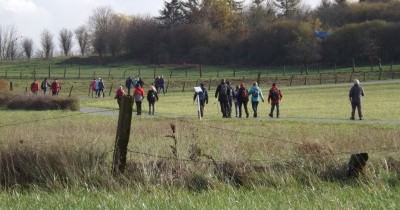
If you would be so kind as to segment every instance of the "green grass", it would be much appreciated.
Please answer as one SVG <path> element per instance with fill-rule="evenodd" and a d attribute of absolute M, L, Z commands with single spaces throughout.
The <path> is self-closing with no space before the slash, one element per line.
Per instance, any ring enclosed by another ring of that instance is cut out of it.
<path fill-rule="evenodd" d="M 115 115 L 89 114 L 67 111 L 13 111 L 0 109 L 0 159 L 10 153 L 16 162 L 26 166 L 37 180 L 29 184 L 14 185 L 10 188 L 0 190 L 0 209 L 288 209 L 396 209 L 400 199 L 399 194 L 398 161 L 400 157 L 398 153 L 400 86 L 398 81 L 377 83 L 363 83 L 366 95 L 363 102 L 365 122 L 349 121 L 350 107 L 347 94 L 352 84 L 296 87 L 282 86 L 284 97 L 281 107 L 281 120 L 267 118 L 268 103 L 260 103 L 258 119 L 222 119 L 214 95 L 214 88 L 209 92 L 210 100 L 203 120 L 197 120 L 196 108 L 191 91 L 181 92 L 177 89 L 160 98 L 156 105 L 156 116 L 133 117 L 128 156 L 129 170 L 123 179 L 113 178 L 110 173 L 112 156 L 118 119 Z M 242 161 L 267 168 L 263 173 L 245 172 L 245 184 L 237 188 L 217 178 L 212 169 L 204 169 L 205 165 L 186 162 L 186 172 L 196 174 L 209 183 L 208 190 L 197 192 L 190 191 L 180 177 L 170 180 L 171 173 L 164 173 L 165 177 L 156 175 L 145 165 L 162 157 L 173 157 L 170 146 L 174 144 L 172 139 L 165 136 L 171 134 L 170 122 L 176 125 L 177 148 L 179 159 L 189 159 L 191 145 L 197 145 L 203 154 L 211 155 L 217 161 Z M 358 180 L 343 180 L 332 175 L 346 164 L 351 153 L 370 152 L 366 175 Z M 88 81 L 80 80 L 65 80 L 65 86 L 72 85 L 77 89 L 81 107 L 117 109 L 116 101 L 112 98 L 98 99 L 86 98 Z M 29 80 L 16 82 L 16 89 L 22 89 Z M 57 167 L 69 169 L 64 174 L 57 176 Z M 262 84 L 264 95 L 270 85 Z M 325 178 L 324 173 L 331 174 L 333 178 Z M 129 168 L 139 162 L 139 168 Z M 32 158 L 18 160 L 19 156 Z M 104 156 L 104 162 L 95 158 Z M 147 101 L 143 110 L 147 112 Z M 139 170 L 146 170 L 141 175 Z"/>

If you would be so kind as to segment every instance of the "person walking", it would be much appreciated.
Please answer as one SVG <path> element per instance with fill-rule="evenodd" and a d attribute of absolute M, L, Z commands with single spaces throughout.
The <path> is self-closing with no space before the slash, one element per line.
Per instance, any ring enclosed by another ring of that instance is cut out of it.
<path fill-rule="evenodd" d="M 234 89 L 232 94 L 233 96 L 233 101 L 235 108 L 235 117 L 238 117 L 239 111 L 239 103 L 238 99 L 239 93 L 239 87 L 240 86 L 236 85 L 235 89 Z"/>
<path fill-rule="evenodd" d="M 100 78 L 99 78 L 95 80 L 95 85 L 94 83 L 95 91 L 95 98 L 97 98 L 99 94 L 99 88 Z"/>
<path fill-rule="evenodd" d="M 126 79 L 125 84 L 126 89 L 127 87 L 127 95 L 130 95 L 131 89 L 133 87 L 134 87 L 133 81 L 131 76 L 130 76 Z"/>
<path fill-rule="evenodd" d="M 268 99 L 268 103 L 271 103 L 271 107 L 269 115 L 272 119 L 273 117 L 273 113 L 276 106 L 276 117 L 279 118 L 280 112 L 280 105 L 279 105 L 281 101 L 283 96 L 281 91 L 277 85 L 275 84 L 277 83 L 273 83 L 271 88 L 269 91 Z"/>
<path fill-rule="evenodd" d="M 117 90 L 116 89 L 116 94 L 114 98 L 116 99 L 119 107 L 121 106 L 122 97 L 125 95 L 125 92 L 122 85 L 121 84 Z"/>
<path fill-rule="evenodd" d="M 51 83 L 51 88 L 52 94 L 53 96 L 57 96 L 58 95 L 60 90 L 61 90 L 61 86 L 60 82 L 56 79 Z"/>
<path fill-rule="evenodd" d="M 253 117 L 256 118 L 257 118 L 258 105 L 260 101 L 264 102 L 264 98 L 261 90 L 258 86 L 258 83 L 256 82 L 254 82 L 252 87 L 251 87 L 249 91 L 249 95 L 251 95 L 251 100 L 253 112 Z"/>
<path fill-rule="evenodd" d="M 50 85 L 47 79 L 48 78 L 44 78 L 44 79 L 41 84 L 41 88 L 43 92 L 43 93 L 45 96 L 48 89 L 49 89 Z"/>
<path fill-rule="evenodd" d="M 105 95 L 104 91 L 105 87 L 104 82 L 101 77 L 100 79 L 99 77 L 98 89 L 97 94 L 97 98 L 98 96 L 100 99 L 101 94 L 104 99 Z"/>
<path fill-rule="evenodd" d="M 359 110 L 358 111 L 358 115 L 360 121 L 361 120 L 363 119 L 362 110 L 362 104 L 361 106 L 362 99 L 361 101 L 362 96 L 366 96 L 365 95 L 363 88 L 362 88 L 358 79 L 356 79 L 355 78 L 353 87 L 350 89 L 349 93 L 349 97 L 351 104 L 352 109 L 351 114 L 351 118 L 349 119 L 354 120 L 355 118 L 355 109 Z"/>
<path fill-rule="evenodd" d="M 247 89 L 246 88 L 244 83 L 241 83 L 238 91 L 238 95 L 239 111 L 239 118 L 243 117 L 242 116 L 242 107 L 243 105 L 246 114 L 246 118 L 250 117 L 249 116 L 248 108 L 247 106 L 249 99 L 249 94 Z"/>
<path fill-rule="evenodd" d="M 202 91 L 200 92 L 195 92 L 193 99 L 193 101 L 195 101 L 198 95 L 199 98 L 200 108 L 200 115 L 202 119 L 204 115 L 204 110 L 205 104 L 208 104 L 208 93 L 206 88 L 205 88 L 203 83 L 200 83 L 200 87 Z"/>
<path fill-rule="evenodd" d="M 91 97 L 93 98 L 94 97 L 95 89 L 95 83 L 96 79 L 94 78 L 90 81 L 89 92 L 89 97 L 91 92 Z"/>
<path fill-rule="evenodd" d="M 142 103 L 144 96 L 144 91 L 141 85 L 137 85 L 137 86 L 134 91 L 134 100 L 136 104 L 137 115 L 141 115 L 142 109 Z"/>
<path fill-rule="evenodd" d="M 218 98 L 218 100 L 220 104 L 222 114 L 223 118 L 227 118 L 229 117 L 229 113 L 228 94 L 228 86 L 226 83 L 225 79 L 221 79 L 221 83 L 218 86 L 215 93 L 215 98 Z"/>
<path fill-rule="evenodd" d="M 147 93 L 147 100 L 149 104 L 149 115 L 154 115 L 155 109 L 155 105 L 156 101 L 158 101 L 159 100 L 157 92 L 157 89 L 153 86 L 151 86 Z"/>
<path fill-rule="evenodd" d="M 39 92 L 40 85 L 38 81 L 37 80 L 33 80 L 35 81 L 31 83 L 31 91 L 34 96 L 37 96 L 38 90 Z"/>

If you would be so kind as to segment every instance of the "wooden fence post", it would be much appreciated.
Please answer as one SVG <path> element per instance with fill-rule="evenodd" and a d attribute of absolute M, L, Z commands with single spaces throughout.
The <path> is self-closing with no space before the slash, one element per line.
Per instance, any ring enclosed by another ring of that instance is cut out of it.
<path fill-rule="evenodd" d="M 355 72 L 355 60 L 356 59 L 352 58 L 352 72 Z"/>
<path fill-rule="evenodd" d="M 292 82 L 294 78 L 294 75 L 291 75 L 290 82 L 289 86 L 292 86 Z"/>
<path fill-rule="evenodd" d="M 64 72 L 63 77 L 65 80 L 66 76 L 66 63 L 64 66 Z"/>
<path fill-rule="evenodd" d="M 211 88 L 211 84 L 212 80 L 210 78 L 209 83 L 208 89 L 210 92 Z"/>
<path fill-rule="evenodd" d="M 260 84 L 261 72 L 258 72 L 257 79 L 257 83 Z"/>
<path fill-rule="evenodd" d="M 81 69 L 79 64 L 78 69 L 78 79 L 80 79 L 81 75 Z"/>
<path fill-rule="evenodd" d="M 349 80 L 349 82 L 352 82 L 353 74 L 353 72 L 351 72 Z"/>
<path fill-rule="evenodd" d="M 156 77 L 156 67 L 154 67 L 153 72 L 153 79 L 157 78 Z"/>
<path fill-rule="evenodd" d="M 13 84 L 11 80 L 10 83 L 10 91 L 13 91 Z"/>
<path fill-rule="evenodd" d="M 111 67 L 109 67 L 108 78 L 108 80 L 110 80 L 111 74 Z"/>
<path fill-rule="evenodd" d="M 182 92 L 186 91 L 185 90 L 186 80 L 183 84 Z"/>
<path fill-rule="evenodd" d="M 367 81 L 366 80 L 366 72 L 364 70 L 363 75 L 363 82 Z"/>
<path fill-rule="evenodd" d="M 307 74 L 304 78 L 304 85 L 307 85 Z"/>
<path fill-rule="evenodd" d="M 127 148 L 129 141 L 130 132 L 131 126 L 132 115 L 133 97 L 128 95 L 122 97 L 121 102 L 119 113 L 118 123 L 115 143 L 114 150 L 112 166 L 112 175 L 116 176 L 124 172 L 126 167 L 127 152 Z"/>
<path fill-rule="evenodd" d="M 51 64 L 49 64 L 48 69 L 48 79 L 52 78 L 51 77 Z"/>
<path fill-rule="evenodd" d="M 72 85 L 69 92 L 69 97 L 71 97 L 72 91 L 74 86 Z"/>
<path fill-rule="evenodd" d="M 126 78 L 126 74 L 127 70 L 126 69 L 123 73 L 123 78 L 121 79 L 125 79 Z"/>
<path fill-rule="evenodd" d="M 189 77 L 188 76 L 188 71 L 189 70 L 185 69 L 185 78 Z"/>
<path fill-rule="evenodd" d="M 321 85 L 322 83 L 322 74 L 321 72 L 319 76 L 321 77 L 319 77 L 320 83 Z"/>
<path fill-rule="evenodd" d="M 202 64 L 200 64 L 199 67 L 200 68 L 199 70 L 200 72 L 199 71 L 200 75 L 200 79 L 202 76 Z"/>
<path fill-rule="evenodd" d="M 112 88 L 113 88 L 113 84 L 112 82 L 110 88 L 109 92 L 109 96 L 111 96 Z"/>
<path fill-rule="evenodd" d="M 167 83 L 165 92 L 168 92 L 169 84 L 170 80 L 168 80 Z"/>
<path fill-rule="evenodd" d="M 5 73 L 5 77 L 7 80 L 7 76 L 8 72 L 6 69 Z"/>
<path fill-rule="evenodd" d="M 170 74 L 170 80 L 172 77 L 173 71 L 171 69 Z"/>
<path fill-rule="evenodd" d="M 335 84 L 337 84 L 337 78 L 338 80 L 337 75 L 336 73 L 334 74 L 335 80 Z"/>
<path fill-rule="evenodd" d="M 36 80 L 36 68 L 34 66 L 33 75 L 33 80 Z"/>
<path fill-rule="evenodd" d="M 219 78 L 219 69 L 217 69 L 217 78 Z"/>
<path fill-rule="evenodd" d="M 233 77 L 236 77 L 236 69 L 234 69 L 233 72 Z"/>

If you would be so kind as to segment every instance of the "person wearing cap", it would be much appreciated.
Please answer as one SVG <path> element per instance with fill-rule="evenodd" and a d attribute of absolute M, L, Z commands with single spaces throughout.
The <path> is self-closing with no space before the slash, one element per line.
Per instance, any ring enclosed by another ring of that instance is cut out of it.
<path fill-rule="evenodd" d="M 195 92 L 194 94 L 193 101 L 197 100 L 196 99 L 197 95 L 199 96 L 200 108 L 200 115 L 202 119 L 204 115 L 204 110 L 205 104 L 208 104 L 208 93 L 206 88 L 205 88 L 203 83 L 200 83 L 200 87 L 202 91 L 203 92 Z"/>
<path fill-rule="evenodd" d="M 349 99 L 351 103 L 352 108 L 351 117 L 350 119 L 353 120 L 355 119 L 355 109 L 359 110 L 358 111 L 359 120 L 361 120 L 363 119 L 361 102 L 362 102 L 361 98 L 365 95 L 364 92 L 363 88 L 362 88 L 358 79 L 356 79 L 355 78 L 353 87 L 350 89 L 349 94 Z"/>
<path fill-rule="evenodd" d="M 118 106 L 120 107 L 122 99 L 122 98 L 125 94 L 125 92 L 122 85 L 120 85 L 116 92 L 116 94 L 114 98 L 117 99 Z"/>
<path fill-rule="evenodd" d="M 271 89 L 269 90 L 268 101 L 271 105 L 271 107 L 269 115 L 272 119 L 273 115 L 273 113 L 276 106 L 276 117 L 279 118 L 280 110 L 279 105 L 281 101 L 283 96 L 281 91 L 276 84 L 277 83 L 273 83 Z"/>
<path fill-rule="evenodd" d="M 155 109 L 155 102 L 159 100 L 157 92 L 157 90 L 154 86 L 150 86 L 150 88 L 147 93 L 147 99 L 149 106 L 149 115 L 154 115 Z"/>

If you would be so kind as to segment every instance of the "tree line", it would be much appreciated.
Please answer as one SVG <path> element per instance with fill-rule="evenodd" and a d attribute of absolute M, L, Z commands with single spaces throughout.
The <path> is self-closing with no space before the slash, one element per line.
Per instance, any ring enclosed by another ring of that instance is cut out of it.
<path fill-rule="evenodd" d="M 103 56 L 122 56 L 144 62 L 153 63 L 189 63 L 272 66 L 277 65 L 302 65 L 307 68 L 311 64 L 334 65 L 347 65 L 355 62 L 365 64 L 377 64 L 400 61 L 400 40 L 396 38 L 400 31 L 400 2 L 396 0 L 361 0 L 356 3 L 349 3 L 344 0 L 323 0 L 319 6 L 313 9 L 300 4 L 300 0 L 254 0 L 249 4 L 236 0 L 167 0 L 157 17 L 143 16 L 132 16 L 116 13 L 111 7 L 101 7 L 94 10 L 84 25 L 73 30 L 63 29 L 58 34 L 58 44 L 64 56 L 71 55 L 72 44 L 77 43 L 81 56 L 92 55 Z M 33 41 L 27 37 L 19 40 L 15 27 L 0 28 L 0 59 L 12 59 L 23 56 L 29 58 L 33 56 L 48 58 L 52 57 L 55 45 L 53 35 L 46 29 L 41 33 L 40 49 L 33 53 Z"/>

